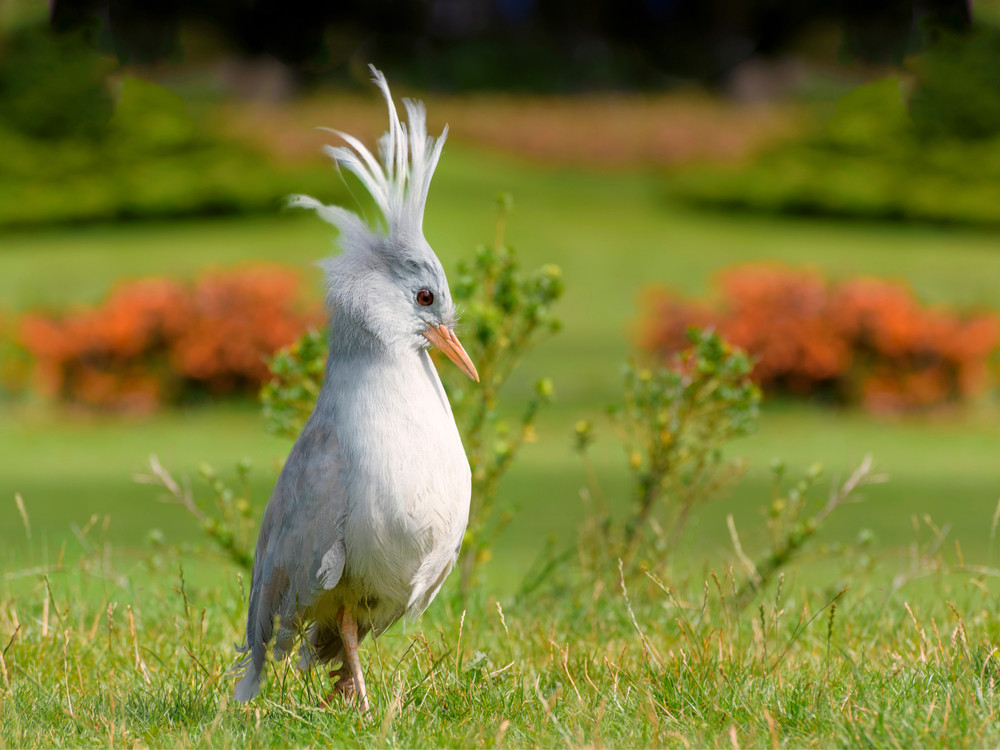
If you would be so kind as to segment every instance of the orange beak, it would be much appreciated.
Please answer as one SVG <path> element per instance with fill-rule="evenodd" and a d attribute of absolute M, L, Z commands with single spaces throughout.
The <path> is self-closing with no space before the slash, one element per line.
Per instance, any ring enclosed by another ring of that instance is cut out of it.
<path fill-rule="evenodd" d="M 479 383 L 479 377 L 475 367 L 461 344 L 453 332 L 444 325 L 436 327 L 432 324 L 422 333 L 430 342 L 441 351 L 468 376 Z"/>

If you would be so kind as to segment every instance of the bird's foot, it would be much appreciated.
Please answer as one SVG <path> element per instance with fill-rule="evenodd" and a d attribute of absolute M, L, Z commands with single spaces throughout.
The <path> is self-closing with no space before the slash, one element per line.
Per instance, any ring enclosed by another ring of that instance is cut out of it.
<path fill-rule="evenodd" d="M 328 706 L 332 706 L 334 702 L 339 699 L 351 705 L 355 704 L 357 700 L 357 690 L 348 665 L 345 665 L 339 669 L 329 671 L 329 678 L 334 681 L 333 689 L 324 697 L 324 703 Z"/>

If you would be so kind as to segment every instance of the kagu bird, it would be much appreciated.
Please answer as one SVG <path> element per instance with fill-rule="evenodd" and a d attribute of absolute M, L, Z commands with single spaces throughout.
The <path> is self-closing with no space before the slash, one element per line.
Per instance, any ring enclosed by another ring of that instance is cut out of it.
<path fill-rule="evenodd" d="M 453 332 L 456 314 L 443 268 L 422 233 L 422 218 L 431 179 L 448 131 L 436 139 L 427 135 L 424 105 L 406 99 L 408 126 L 400 122 L 384 76 L 372 66 L 373 80 L 388 104 L 389 128 L 379 143 L 379 160 L 351 135 L 337 133 L 347 145 L 327 150 L 340 166 L 356 174 L 383 213 L 384 227 L 374 231 L 356 213 L 302 196 L 293 197 L 292 204 L 312 208 L 338 229 L 342 254 L 325 262 L 330 323 L 330 348 L 324 382 L 314 409 L 291 451 L 266 507 L 256 547 L 240 680 L 235 689 L 236 700 L 247 701 L 258 695 L 269 643 L 277 660 L 289 652 L 300 628 L 308 628 L 300 646 L 303 668 L 313 663 L 340 663 L 335 690 L 367 710 L 369 705 L 357 649 L 367 632 L 377 636 L 404 615 L 416 617 L 426 609 L 455 563 L 468 520 L 471 485 L 469 466 L 446 395 L 426 349 L 434 344 L 471 378 L 479 380 L 474 366 Z"/>

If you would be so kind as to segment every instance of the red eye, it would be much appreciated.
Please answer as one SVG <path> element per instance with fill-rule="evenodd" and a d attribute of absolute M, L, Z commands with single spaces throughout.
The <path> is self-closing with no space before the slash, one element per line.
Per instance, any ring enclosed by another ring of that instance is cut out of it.
<path fill-rule="evenodd" d="M 434 300 L 434 296 L 432 292 L 426 289 L 422 289 L 417 292 L 416 299 L 419 305 L 424 306 L 428 306 L 432 304 Z"/>

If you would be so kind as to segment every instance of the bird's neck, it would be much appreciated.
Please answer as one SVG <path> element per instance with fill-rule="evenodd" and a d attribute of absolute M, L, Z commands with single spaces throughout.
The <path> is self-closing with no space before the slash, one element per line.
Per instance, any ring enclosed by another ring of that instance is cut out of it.
<path fill-rule="evenodd" d="M 330 316 L 330 347 L 324 380 L 315 410 L 321 413 L 357 413 L 390 411 L 395 414 L 413 413 L 414 408 L 425 416 L 430 413 L 446 416 L 453 423 L 450 408 L 438 374 L 425 350 L 404 345 L 388 346 L 362 326 L 341 316 Z"/>
<path fill-rule="evenodd" d="M 329 317 L 329 359 L 354 359 L 365 360 L 373 357 L 380 358 L 389 354 L 388 347 L 371 329 L 363 320 L 359 320 L 341 310 L 334 310 Z"/>
<path fill-rule="evenodd" d="M 341 311 L 334 311 L 329 318 L 329 352 L 326 371 L 328 379 L 334 370 L 340 378 L 367 372 L 366 378 L 371 376 L 370 368 L 375 367 L 376 371 L 384 371 L 405 369 L 408 363 L 415 367 L 421 351 L 409 345 L 402 339 L 388 342 L 374 332 L 365 322 Z"/>

